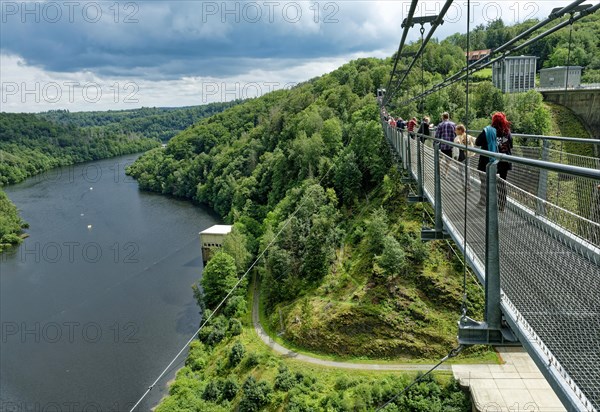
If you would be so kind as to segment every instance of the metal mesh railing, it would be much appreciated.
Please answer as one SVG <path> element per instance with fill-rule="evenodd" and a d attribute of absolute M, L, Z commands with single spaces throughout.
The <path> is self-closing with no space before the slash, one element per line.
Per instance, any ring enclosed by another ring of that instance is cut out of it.
<path fill-rule="evenodd" d="M 522 164 L 513 164 L 507 178 L 508 182 L 536 197 L 538 205 L 533 207 L 533 211 L 539 215 L 543 215 L 552 208 L 545 205 L 551 205 L 570 212 L 574 215 L 583 217 L 589 221 L 600 224 L 600 189 L 599 182 L 592 179 L 545 170 Z M 548 160 L 562 164 L 577 166 L 600 170 L 600 159 L 565 153 L 551 149 L 546 149 Z M 571 219 L 562 219 L 565 228 L 584 239 L 598 245 L 597 234 L 593 237 L 589 236 L 590 231 L 586 225 L 574 224 Z M 541 147 L 515 146 L 513 150 L 513 155 L 530 159 L 543 160 Z M 479 157 L 477 153 L 470 161 L 472 167 L 476 167 L 479 161 Z M 555 219 L 548 216 L 550 220 Z"/>
<path fill-rule="evenodd" d="M 530 213 L 537 216 L 550 226 L 562 232 L 565 236 L 572 234 L 600 249 L 600 181 L 577 176 L 568 176 L 563 173 L 553 172 L 522 164 L 514 164 L 506 180 L 520 190 L 517 202 Z M 410 168 L 413 176 L 418 177 L 418 147 L 419 139 L 410 138 L 406 132 L 402 133 L 393 128 L 387 128 L 386 135 L 392 146 L 401 158 L 410 152 Z M 421 144 L 422 175 L 426 189 L 433 194 L 433 149 L 430 143 Z M 448 177 L 456 183 L 463 185 L 465 165 L 440 154 L 441 165 L 440 169 L 444 178 Z M 600 159 L 563 153 L 550 149 L 546 149 L 553 160 L 559 153 L 563 164 L 600 169 Z M 516 146 L 513 153 L 521 157 L 538 160 L 542 158 L 542 147 Z M 477 154 L 469 160 L 469 182 L 479 188 L 479 173 L 476 169 L 480 156 Z M 400 153 L 402 148 L 400 138 L 404 139 L 405 154 Z M 545 188 L 540 185 L 541 179 L 546 182 Z M 405 146 L 410 145 L 410 150 Z"/>
<path fill-rule="evenodd" d="M 515 164 L 508 177 L 508 181 L 522 189 L 542 199 L 594 222 L 600 223 L 600 187 L 592 180 L 550 171 L 544 172 L 539 169 L 524 165 Z M 542 141 L 544 147 L 534 146 L 514 146 L 513 155 L 530 159 L 545 160 L 560 164 L 576 166 L 600 170 L 600 158 L 574 154 L 551 148 L 558 147 L 558 140 L 561 148 L 564 141 L 570 141 L 574 144 L 583 145 L 587 147 L 594 147 L 590 142 L 598 141 L 594 139 L 566 138 L 547 136 L 513 134 L 514 138 L 527 140 L 532 138 L 536 142 Z"/>
<path fill-rule="evenodd" d="M 514 165 L 513 170 L 509 175 L 508 180 L 520 188 L 549 202 L 594 222 L 600 223 L 600 188 L 593 180 L 550 171 L 543 173 L 538 169 L 524 165 Z M 521 157 L 540 160 L 547 160 L 557 163 L 600 170 L 600 159 L 578 155 L 552 149 L 544 149 L 537 147 L 518 146 L 513 149 L 514 154 Z M 547 150 L 546 159 L 542 154 L 542 150 Z M 539 182 L 542 177 L 543 181 Z"/>
<path fill-rule="evenodd" d="M 540 180 L 546 172 L 551 183 L 550 171 L 515 164 L 506 182 L 497 178 L 499 202 L 504 206 L 498 216 L 500 249 L 500 273 L 503 292 L 503 305 L 516 314 L 522 334 L 547 355 L 553 369 L 584 405 L 590 405 L 585 410 L 592 411 L 600 409 L 600 287 L 600 263 L 598 256 L 600 241 L 600 223 L 537 196 Z M 481 182 L 485 182 L 486 174 L 477 170 L 478 156 L 469 159 L 468 180 L 471 189 L 465 191 L 465 165 L 440 154 L 440 172 L 441 198 L 444 224 L 461 248 L 466 237 L 465 253 L 476 267 L 484 268 L 486 248 L 486 207 L 481 204 Z M 417 179 L 417 145 L 421 145 L 423 190 L 427 198 L 434 204 L 435 175 L 434 148 L 417 140 L 404 137 L 404 142 L 410 145 L 410 169 L 412 177 Z M 534 159 L 541 156 L 540 149 L 524 147 L 515 149 L 515 154 Z M 600 181 L 576 177 L 572 179 L 596 187 Z M 402 157 L 400 142 L 391 142 Z"/>

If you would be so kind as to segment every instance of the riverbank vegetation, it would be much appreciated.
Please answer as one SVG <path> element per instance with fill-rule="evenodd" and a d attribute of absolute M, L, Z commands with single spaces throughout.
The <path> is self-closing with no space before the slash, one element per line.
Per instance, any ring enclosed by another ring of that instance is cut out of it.
<path fill-rule="evenodd" d="M 89 130 L 85 130 L 75 126 L 64 126 L 38 117 L 32 114 L 0 113 L 0 154 L 2 158 L 0 165 L 0 185 L 14 184 L 55 167 L 66 166 L 78 163 L 144 151 L 160 145 L 158 140 L 145 138 L 137 135 L 112 134 L 104 132 L 96 134 Z"/>
<path fill-rule="evenodd" d="M 0 252 L 9 247 L 20 243 L 21 239 L 20 235 L 23 229 L 27 228 L 27 225 L 19 216 L 17 209 L 4 192 L 0 189 Z"/>

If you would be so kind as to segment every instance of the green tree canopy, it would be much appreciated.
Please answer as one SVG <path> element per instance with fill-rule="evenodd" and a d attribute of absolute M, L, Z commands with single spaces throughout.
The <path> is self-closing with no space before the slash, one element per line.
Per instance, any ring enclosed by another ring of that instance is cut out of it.
<path fill-rule="evenodd" d="M 210 260 L 204 270 L 202 277 L 201 283 L 204 293 L 205 302 L 208 308 L 214 308 L 222 301 L 238 280 L 236 273 L 237 271 L 234 258 L 223 252 L 217 252 Z"/>

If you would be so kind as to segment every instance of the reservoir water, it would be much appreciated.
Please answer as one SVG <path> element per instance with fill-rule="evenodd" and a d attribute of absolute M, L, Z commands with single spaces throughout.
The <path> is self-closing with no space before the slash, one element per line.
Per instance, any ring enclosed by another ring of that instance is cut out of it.
<path fill-rule="evenodd" d="M 200 278 L 203 267 L 198 233 L 219 221 L 214 213 L 185 201 L 139 191 L 136 182 L 125 175 L 124 170 L 138 155 L 130 155 L 53 170 L 4 189 L 30 225 L 29 236 L 21 246 L 0 256 L 0 411 L 71 412 L 128 411 L 198 327 L 199 316 L 190 286 Z M 138 410 L 148 412 L 166 392 L 165 383 L 184 362 L 183 356 L 159 385 L 155 387 Z"/>

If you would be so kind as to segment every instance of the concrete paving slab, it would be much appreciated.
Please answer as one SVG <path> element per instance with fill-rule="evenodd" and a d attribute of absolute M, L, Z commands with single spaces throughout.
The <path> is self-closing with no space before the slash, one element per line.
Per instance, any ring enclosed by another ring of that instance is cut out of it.
<path fill-rule="evenodd" d="M 545 379 L 526 379 L 522 381 L 524 381 L 525 385 L 530 391 L 533 390 L 540 389 L 545 390 L 549 388 L 551 388 L 550 387 L 548 383 Z"/>
<path fill-rule="evenodd" d="M 499 356 L 505 363 L 501 365 L 460 365 L 452 366 L 453 373 L 461 386 L 469 388 L 473 401 L 473 410 L 480 412 L 500 412 L 523 411 L 550 412 L 566 412 L 566 410 L 529 355 L 521 348 L 498 348 Z"/>
<path fill-rule="evenodd" d="M 495 382 L 495 386 L 500 389 L 511 389 L 528 390 L 523 380 L 519 379 L 494 379 L 493 381 Z"/>
<path fill-rule="evenodd" d="M 519 389 L 507 388 L 507 390 L 502 390 L 502 388 L 498 388 L 501 392 L 506 405 L 510 407 L 516 405 L 535 404 L 534 398 L 527 389 Z"/>
<path fill-rule="evenodd" d="M 537 372 L 519 372 L 520 377 L 523 379 L 545 379 L 543 375 L 539 371 Z"/>
<path fill-rule="evenodd" d="M 489 389 L 487 390 L 481 390 L 477 391 L 477 395 L 473 395 L 473 402 L 477 407 L 479 411 L 483 411 L 490 408 L 494 405 L 496 405 L 501 408 L 503 404 L 505 404 L 501 391 L 497 389 Z"/>
<path fill-rule="evenodd" d="M 534 400 L 535 404 L 539 407 L 540 411 L 547 412 L 561 412 L 565 410 L 564 406 L 556 396 L 550 398 L 548 395 L 549 384 L 547 389 L 531 389 L 529 390 Z"/>
<path fill-rule="evenodd" d="M 493 379 L 478 379 L 477 382 L 473 382 L 471 383 L 476 385 L 476 386 L 480 388 L 491 389 L 500 389 L 497 385 L 497 381 Z"/>

